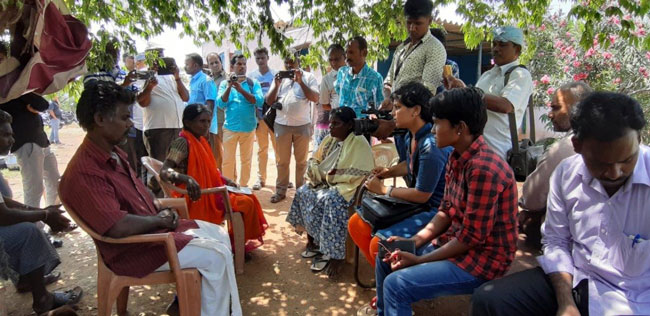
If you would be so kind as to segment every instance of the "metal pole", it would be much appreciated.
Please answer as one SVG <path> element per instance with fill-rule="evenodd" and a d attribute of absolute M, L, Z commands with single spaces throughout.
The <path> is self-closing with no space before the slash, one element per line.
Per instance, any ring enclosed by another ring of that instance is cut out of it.
<path fill-rule="evenodd" d="M 479 77 L 480 79 L 481 74 L 482 58 L 482 40 L 481 43 L 479 45 L 478 57 L 477 70 L 477 82 Z"/>

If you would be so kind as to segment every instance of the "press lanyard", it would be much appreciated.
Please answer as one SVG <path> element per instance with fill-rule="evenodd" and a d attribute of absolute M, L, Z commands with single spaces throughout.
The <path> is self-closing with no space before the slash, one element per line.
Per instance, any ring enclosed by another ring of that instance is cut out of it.
<path fill-rule="evenodd" d="M 423 40 L 419 40 L 421 41 L 412 49 L 408 51 L 408 47 L 402 52 L 400 57 L 398 58 L 397 65 L 395 72 L 394 78 L 397 78 L 405 60 L 409 57 L 411 53 L 417 49 L 423 42 Z"/>

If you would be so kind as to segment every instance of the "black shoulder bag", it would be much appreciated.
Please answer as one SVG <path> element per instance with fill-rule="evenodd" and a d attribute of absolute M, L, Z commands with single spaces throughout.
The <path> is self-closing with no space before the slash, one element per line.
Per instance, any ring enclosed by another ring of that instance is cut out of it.
<path fill-rule="evenodd" d="M 389 227 L 411 216 L 431 209 L 428 203 L 419 204 L 392 197 L 365 192 L 362 199 L 361 205 L 357 208 L 357 212 L 362 219 L 372 227 L 373 235 L 377 230 Z M 407 177 L 407 184 L 410 188 L 415 187 L 415 179 L 417 179 L 417 171 L 419 168 L 418 156 L 420 151 L 416 151 L 413 157 L 413 177 Z"/>
<path fill-rule="evenodd" d="M 518 140 L 518 130 L 514 110 L 508 114 L 512 145 L 512 149 L 507 152 L 507 161 L 513 170 L 515 177 L 517 181 L 524 181 L 528 175 L 532 173 L 536 167 L 538 161 L 544 152 L 544 145 L 535 145 L 535 126 L 534 105 L 532 95 L 529 98 L 528 104 L 530 127 L 530 139 L 526 139 Z M 521 67 L 526 69 L 525 65 L 517 65 L 509 69 L 504 75 L 504 88 L 507 84 L 511 73 L 516 69 Z"/>

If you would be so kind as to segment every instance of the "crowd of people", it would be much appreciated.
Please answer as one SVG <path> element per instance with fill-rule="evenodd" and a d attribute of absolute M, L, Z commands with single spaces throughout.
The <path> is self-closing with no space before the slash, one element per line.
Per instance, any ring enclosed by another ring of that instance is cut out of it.
<path fill-rule="evenodd" d="M 186 55 L 184 71 L 190 77 L 189 88 L 183 83 L 180 67 L 157 46 L 140 55 L 122 55 L 123 70 L 118 65 L 119 53 L 113 41 L 105 47 L 116 63 L 103 71 L 86 75 L 75 113 L 86 135 L 61 178 L 50 145 L 58 143 L 59 105 L 31 92 L 0 106 L 0 153 L 12 152 L 17 156 L 23 180 L 24 205 L 11 199 L 11 189 L 3 188 L 0 204 L 0 274 L 33 295 L 33 309 L 38 314 L 78 302 L 83 293 L 79 286 L 64 292 L 48 292 L 44 286 L 59 279 L 54 269 L 60 262 L 53 243 L 43 231 L 44 223 L 54 232 L 75 229 L 57 204 L 58 197 L 98 234 L 116 239 L 144 233 L 173 232 L 181 268 L 197 268 L 201 274 L 201 315 L 242 315 L 233 262 L 233 231 L 224 228 L 226 203 L 243 216 L 246 257 L 263 245 L 268 224 L 255 192 L 267 186 L 268 157 L 272 147 L 277 175 L 271 204 L 286 200 L 288 189 L 296 188 L 286 220 L 299 235 L 306 234 L 306 245 L 300 256 L 311 259 L 310 269 L 336 279 L 345 263 L 347 237 L 351 238 L 375 272 L 376 296 L 368 306 L 360 306 L 358 315 L 412 315 L 411 303 L 441 296 L 471 294 L 471 315 L 601 315 L 650 313 L 650 215 L 644 207 L 650 200 L 650 151 L 642 142 L 640 132 L 647 123 L 640 105 L 634 98 L 616 92 L 594 91 L 585 81 L 568 82 L 554 91 L 549 116 L 555 131 L 564 135 L 547 149 L 519 192 L 509 160 L 512 144 L 509 123 L 520 127 L 533 89 L 532 75 L 518 60 L 526 44 L 522 30 L 509 25 L 492 29 L 493 67 L 482 74 L 474 86 L 467 86 L 458 76 L 458 65 L 447 58 L 443 29 L 431 29 L 433 6 L 432 0 L 407 0 L 403 6 L 408 38 L 397 47 L 385 78 L 367 63 L 368 41 L 359 35 L 328 47 L 329 70 L 320 81 L 302 66 L 299 52 L 283 56 L 284 71 L 269 68 L 269 50 L 261 46 L 253 52 L 258 69 L 248 72 L 246 55 L 238 53 L 223 61 L 217 52 Z M 162 244 L 110 244 L 96 243 L 105 265 L 117 274 L 137 277 L 170 269 Z M 190 219 L 181 219 L 173 210 L 159 207 L 160 186 L 140 163 L 145 155 L 161 161 L 160 179 L 187 191 L 173 196 L 187 199 Z M 368 218 L 365 199 L 382 199 L 417 207 L 418 211 L 383 225 Z M 542 250 L 538 267 L 506 276 L 515 258 L 520 231 L 526 234 L 526 243 Z M 375 166 L 372 143 L 394 143 L 400 162 L 390 167 Z M 357 135 L 354 125 L 361 119 L 373 120 L 377 129 Z M 258 174 L 250 190 L 254 142 L 258 142 Z M 53 125 L 49 141 L 38 112 L 48 111 Z M 392 119 L 369 116 L 367 110 L 374 106 L 391 111 Z M 384 180 L 402 176 L 406 187 L 384 185 Z M 223 197 L 204 189 L 227 186 L 231 192 Z M 295 161 L 294 180 L 289 178 L 292 152 Z M 146 56 L 158 55 L 148 67 Z M 354 201 L 360 189 L 364 202 Z M 47 207 L 40 209 L 43 191 Z M 223 67 L 229 61 L 230 74 Z"/>

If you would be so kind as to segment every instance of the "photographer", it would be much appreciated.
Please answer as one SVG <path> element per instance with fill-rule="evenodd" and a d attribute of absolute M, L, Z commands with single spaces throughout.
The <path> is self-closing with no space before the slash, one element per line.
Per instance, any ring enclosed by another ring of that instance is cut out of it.
<path fill-rule="evenodd" d="M 271 198 L 271 203 L 276 203 L 286 198 L 286 193 L 289 183 L 289 170 L 292 147 L 296 164 L 295 180 L 297 189 L 304 184 L 304 175 L 306 170 L 311 132 L 311 109 L 310 102 L 319 102 L 318 83 L 313 74 L 300 69 L 300 62 L 299 55 L 285 57 L 284 63 L 287 71 L 276 74 L 273 84 L 266 98 L 267 104 L 282 103 L 282 108 L 278 109 L 274 127 L 279 157 L 277 164 L 278 176 L 276 182 L 276 192 Z"/>
<path fill-rule="evenodd" d="M 248 186 L 250 176 L 253 145 L 257 123 L 256 108 L 262 106 L 264 97 L 260 83 L 256 80 L 246 77 L 246 59 L 242 54 L 237 54 L 231 58 L 231 67 L 233 71 L 228 80 L 222 81 L 219 87 L 217 102 L 217 107 L 225 110 L 225 122 L 223 128 L 223 145 L 224 149 L 223 170 L 223 176 L 237 182 L 236 161 L 236 150 L 239 143 L 241 166 L 239 183 L 243 186 Z"/>
<path fill-rule="evenodd" d="M 189 94 L 181 80 L 179 70 L 173 58 L 164 58 L 165 67 L 161 67 L 156 61 L 152 68 L 158 73 L 147 80 L 142 91 L 137 97 L 138 104 L 143 107 L 144 121 L 144 142 L 147 150 L 150 156 L 163 162 L 169 145 L 177 136 L 180 131 L 182 124 L 182 113 L 184 109 L 184 101 L 189 101 Z M 162 56 L 162 49 L 157 49 L 158 56 Z"/>

